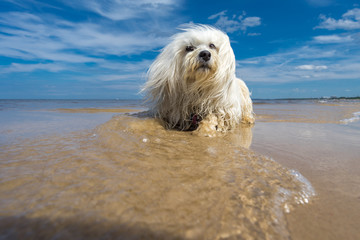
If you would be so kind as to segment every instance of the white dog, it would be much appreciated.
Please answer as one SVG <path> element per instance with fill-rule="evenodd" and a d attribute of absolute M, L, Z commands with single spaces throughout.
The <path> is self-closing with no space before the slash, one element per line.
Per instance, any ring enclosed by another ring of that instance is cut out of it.
<path fill-rule="evenodd" d="M 151 102 L 151 109 L 157 118 L 161 119 L 167 128 L 176 128 L 182 130 L 195 130 L 202 135 L 212 136 L 217 131 L 225 132 L 233 128 L 240 123 L 254 123 L 253 109 L 249 91 L 245 83 L 235 76 L 235 57 L 228 36 L 218 29 L 204 25 L 192 25 L 179 33 L 173 36 L 171 41 L 162 51 L 151 66 L 148 72 L 148 80 L 141 92 L 147 92 L 147 100 Z"/>

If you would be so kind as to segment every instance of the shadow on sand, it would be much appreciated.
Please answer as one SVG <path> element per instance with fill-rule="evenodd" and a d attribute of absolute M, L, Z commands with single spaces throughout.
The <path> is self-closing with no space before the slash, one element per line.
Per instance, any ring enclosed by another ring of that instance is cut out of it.
<path fill-rule="evenodd" d="M 56 219 L 54 220 L 42 218 L 12 217 L 0 217 L 0 239 L 25 239 L 29 240 L 62 239 L 70 240 L 75 239 L 99 240 L 116 239 L 183 239 L 183 237 L 171 235 L 170 233 L 160 230 L 150 229 L 140 223 L 137 223 L 132 225 L 118 221 L 118 223 L 99 220 L 70 219 Z"/>

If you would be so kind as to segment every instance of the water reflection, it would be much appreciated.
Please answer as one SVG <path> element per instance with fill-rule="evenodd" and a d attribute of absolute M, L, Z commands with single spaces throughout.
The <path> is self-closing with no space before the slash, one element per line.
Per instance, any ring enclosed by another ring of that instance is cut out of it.
<path fill-rule="evenodd" d="M 21 238 L 25 235 L 27 239 L 51 238 L 70 239 L 100 239 L 132 238 L 139 239 L 224 239 L 230 238 L 249 239 L 285 239 L 289 237 L 283 212 L 289 211 L 298 204 L 308 202 L 314 193 L 310 185 L 299 173 L 286 169 L 271 159 L 257 154 L 247 149 L 251 144 L 252 135 L 251 128 L 241 127 L 232 133 L 213 138 L 192 136 L 190 132 L 167 131 L 154 119 L 120 115 L 114 118 L 90 132 L 77 132 L 63 136 L 55 136 L 44 139 L 36 139 L 24 142 L 19 145 L 7 145 L 1 152 L 1 212 L 0 229 L 5 238 Z"/>

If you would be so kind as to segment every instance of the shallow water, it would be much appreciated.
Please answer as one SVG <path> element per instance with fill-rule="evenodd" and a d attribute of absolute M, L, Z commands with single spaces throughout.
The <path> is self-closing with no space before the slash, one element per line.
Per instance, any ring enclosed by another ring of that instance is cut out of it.
<path fill-rule="evenodd" d="M 265 113 L 274 116 L 274 120 L 267 119 L 263 121 L 258 121 L 253 130 L 252 150 L 272 157 L 283 166 L 296 169 L 300 172 L 309 180 L 316 191 L 316 196 L 311 203 L 296 209 L 286 216 L 291 238 L 295 240 L 300 240 L 304 239 L 311 240 L 325 239 L 329 240 L 346 239 L 360 240 L 360 149 L 360 119 L 355 117 L 360 110 L 360 101 L 329 101 L 325 102 L 299 101 L 295 103 L 278 103 L 259 105 L 255 107 L 257 114 Z"/>
<path fill-rule="evenodd" d="M 133 116 L 119 115 L 93 129 L 60 133 L 56 131 L 49 135 L 33 136 L 28 134 L 26 139 L 17 139 L 7 144 L 2 144 L 0 153 L 1 165 L 1 216 L 0 225 L 1 233 L 4 238 L 30 239 L 75 239 L 82 238 L 93 239 L 136 238 L 157 239 L 161 238 L 212 239 L 224 238 L 267 239 L 286 239 L 290 236 L 286 226 L 284 213 L 291 211 L 295 206 L 309 202 L 314 193 L 310 184 L 297 172 L 283 167 L 271 159 L 255 153 L 247 148 L 251 145 L 252 129 L 245 127 L 225 136 L 214 138 L 195 137 L 188 132 L 166 131 L 156 120 Z"/>
<path fill-rule="evenodd" d="M 255 110 L 259 120 L 253 129 L 242 125 L 233 132 L 215 138 L 197 137 L 188 132 L 166 131 L 156 120 L 122 113 L 121 109 L 141 109 L 140 105 L 127 102 L 103 103 L 107 108 L 87 103 L 61 103 L 51 104 L 45 106 L 40 104 L 34 109 L 30 106 L 22 107 L 11 110 L 5 106 L 0 115 L 8 117 L 2 119 L 0 149 L 0 237 L 8 239 L 203 239 L 305 239 L 302 230 L 309 226 L 297 216 L 301 216 L 309 222 L 314 221 L 307 209 L 312 207 L 331 196 L 325 194 L 323 181 L 330 177 L 316 178 L 308 168 L 309 154 L 299 157 L 299 150 L 289 136 L 306 141 L 310 139 L 321 140 L 322 134 L 330 134 L 324 130 L 315 131 L 313 121 L 320 123 L 328 119 L 329 123 L 323 123 L 316 126 L 335 126 L 357 132 L 357 125 L 341 125 L 341 120 L 351 118 L 359 105 L 346 103 L 345 106 L 308 103 L 302 104 L 276 103 L 256 105 Z M 329 171 L 324 167 L 330 167 L 334 164 L 323 159 L 320 165 L 315 164 L 314 171 Z M 320 222 L 318 228 L 331 226 Z M 325 202 L 325 208 L 335 207 L 331 204 Z M 320 113 L 316 118 L 308 112 Z M 297 171 L 304 172 L 309 181 Z M 269 121 L 268 115 L 272 115 L 274 120 Z M 352 192 L 357 187 L 344 190 Z M 332 185 L 337 186 L 334 178 Z M 285 112 L 292 112 L 291 117 Z M 333 106 L 337 109 L 335 116 Z M 325 110 L 330 117 L 326 118 Z"/>

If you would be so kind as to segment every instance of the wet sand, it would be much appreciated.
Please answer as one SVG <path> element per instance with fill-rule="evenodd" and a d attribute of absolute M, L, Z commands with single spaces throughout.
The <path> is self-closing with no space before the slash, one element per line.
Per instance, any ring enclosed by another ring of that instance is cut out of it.
<path fill-rule="evenodd" d="M 89 108 L 74 109 L 64 108 L 59 108 L 54 110 L 55 111 L 67 113 L 105 113 L 103 112 L 110 113 L 124 113 L 137 112 L 140 110 L 132 109 L 119 109 L 121 108 L 115 109 L 107 109 Z"/>
<path fill-rule="evenodd" d="M 317 193 L 315 200 L 310 204 L 296 209 L 286 216 L 292 239 L 360 239 L 360 149 L 360 125 L 357 117 L 360 110 L 360 104 L 352 102 L 336 102 L 334 103 L 299 104 L 287 105 L 283 104 L 269 105 L 259 105 L 255 107 L 260 116 L 253 130 L 253 136 L 252 149 L 259 153 L 272 157 L 281 164 L 289 168 L 296 169 L 310 181 Z M 263 117 L 261 113 L 270 114 L 271 118 Z"/>
<path fill-rule="evenodd" d="M 164 130 L 155 119 L 115 114 L 110 109 L 130 109 L 126 108 L 112 108 L 84 111 L 89 108 L 56 107 L 49 111 L 33 112 L 22 120 L 25 126 L 15 121 L 4 121 L 0 130 L 3 136 L 0 146 L 0 236 L 5 239 L 217 239 L 359 239 L 360 209 L 360 169 L 359 164 L 360 126 L 354 114 L 360 111 L 360 104 L 356 102 L 325 103 L 311 102 L 255 104 L 257 122 L 253 128 L 241 126 L 233 132 L 214 138 L 197 137 L 188 132 Z M 25 135 L 21 133 L 28 122 L 33 127 Z M 70 128 L 63 133 L 57 129 L 66 125 Z M 48 120 L 40 122 L 39 117 Z M 18 112 L 12 120 L 18 118 Z"/>

